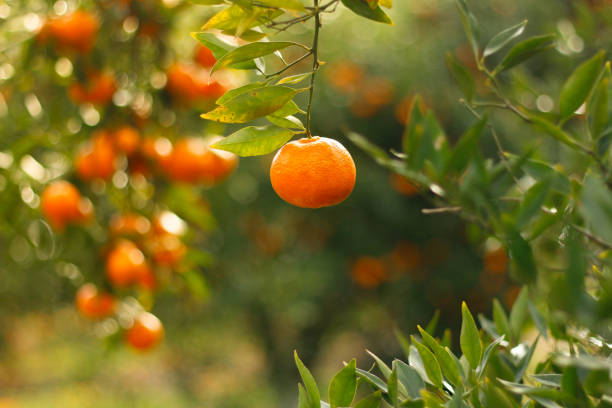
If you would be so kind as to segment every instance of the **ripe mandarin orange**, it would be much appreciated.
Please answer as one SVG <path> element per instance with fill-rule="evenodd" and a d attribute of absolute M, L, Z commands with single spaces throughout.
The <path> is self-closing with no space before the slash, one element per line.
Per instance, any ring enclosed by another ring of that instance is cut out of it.
<path fill-rule="evenodd" d="M 114 312 L 115 306 L 115 298 L 108 293 L 100 292 L 96 286 L 91 283 L 87 283 L 79 288 L 76 294 L 76 305 L 77 309 L 83 316 L 94 319 L 99 319 L 109 316 Z"/>
<path fill-rule="evenodd" d="M 196 47 L 195 55 L 194 56 L 194 60 L 205 68 L 209 68 L 213 66 L 217 61 L 212 52 L 208 47 L 201 45 Z"/>
<path fill-rule="evenodd" d="M 107 132 L 103 131 L 99 131 L 93 136 L 92 140 L 81 147 L 75 158 L 75 166 L 77 173 L 82 180 L 90 180 L 98 178 L 104 180 L 109 179 L 115 171 L 115 165 L 116 153 L 111 140 Z"/>
<path fill-rule="evenodd" d="M 150 221 L 145 217 L 141 215 L 133 213 L 128 213 L 124 214 L 117 214 L 112 217 L 109 224 L 109 229 L 111 234 L 116 236 L 121 235 L 137 236 L 146 234 L 150 231 L 151 225 Z"/>
<path fill-rule="evenodd" d="M 114 139 L 115 145 L 119 151 L 123 152 L 127 155 L 132 155 L 138 150 L 140 142 L 140 134 L 137 129 L 130 126 L 124 126 L 114 131 Z"/>
<path fill-rule="evenodd" d="M 59 48 L 82 53 L 88 53 L 94 45 L 99 28 L 99 22 L 95 15 L 89 12 L 82 10 L 78 10 L 74 12 L 49 21 L 47 23 L 43 30 L 45 36 L 54 40 Z"/>
<path fill-rule="evenodd" d="M 41 204 L 42 212 L 55 229 L 63 229 L 67 223 L 85 221 L 92 213 L 91 203 L 83 199 L 77 188 L 72 184 L 66 181 L 55 181 L 45 188 L 41 196 Z"/>
<path fill-rule="evenodd" d="M 351 278 L 356 284 L 364 288 L 373 288 L 378 286 L 386 279 L 387 275 L 386 268 L 383 262 L 378 258 L 367 256 L 360 256 L 353 264 L 351 268 Z"/>
<path fill-rule="evenodd" d="M 317 208 L 335 205 L 345 200 L 353 190 L 356 177 L 356 168 L 350 153 L 337 140 L 321 137 L 314 137 L 310 138 L 304 138 L 288 143 L 279 150 L 273 160 L 270 170 L 271 184 L 278 195 L 284 200 L 296 206 L 306 208 Z"/>
<path fill-rule="evenodd" d="M 127 330 L 125 338 L 127 343 L 134 348 L 141 351 L 148 350 L 154 347 L 162 340 L 164 333 L 163 325 L 159 319 L 151 313 L 143 312 L 135 318 L 132 327 Z"/>
<path fill-rule="evenodd" d="M 112 284 L 118 287 L 126 287 L 139 281 L 142 276 L 147 272 L 148 267 L 144 255 L 136 245 L 130 241 L 124 240 L 117 243 L 108 255 L 106 261 L 106 276 Z"/>
<path fill-rule="evenodd" d="M 153 236 L 148 245 L 153 258 L 157 264 L 170 267 L 177 265 L 183 258 L 187 251 L 186 247 L 176 235 L 168 234 Z"/>
<path fill-rule="evenodd" d="M 237 156 L 231 153 L 208 147 L 218 138 L 201 138 L 191 137 L 179 140 L 175 145 L 171 155 L 171 159 L 168 168 L 168 172 L 171 178 L 175 180 L 190 183 L 202 183 L 211 185 L 221 181 L 233 171 L 238 162 Z"/>
<path fill-rule="evenodd" d="M 73 102 L 79 104 L 89 103 L 100 106 L 108 104 L 112 99 L 113 95 L 117 89 L 117 85 L 114 76 L 108 72 L 94 71 L 88 75 L 87 83 L 83 84 L 78 82 L 73 82 L 68 88 L 68 95 Z"/>

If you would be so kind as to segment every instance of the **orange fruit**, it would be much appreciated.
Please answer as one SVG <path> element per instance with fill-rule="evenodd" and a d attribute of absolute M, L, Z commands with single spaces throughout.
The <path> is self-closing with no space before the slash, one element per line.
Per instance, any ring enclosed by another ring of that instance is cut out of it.
<path fill-rule="evenodd" d="M 79 288 L 76 294 L 76 305 L 77 309 L 83 316 L 94 319 L 100 319 L 112 315 L 115 309 L 115 298 L 111 295 L 104 292 L 99 292 L 98 288 L 93 283 L 87 283 Z"/>
<path fill-rule="evenodd" d="M 132 241 L 123 240 L 116 244 L 114 248 L 109 253 L 106 260 L 106 276 L 112 284 L 118 287 L 126 287 L 139 281 L 142 276 L 147 273 L 148 267 L 144 255 L 136 245 Z"/>
<path fill-rule="evenodd" d="M 504 275 L 507 269 L 508 257 L 506 251 L 503 247 L 501 247 L 494 250 L 486 252 L 483 259 L 484 267 L 485 271 L 490 274 L 497 275 Z"/>
<path fill-rule="evenodd" d="M 135 318 L 132 327 L 127 330 L 125 338 L 126 342 L 135 349 L 143 351 L 148 350 L 156 346 L 162 339 L 164 335 L 164 331 L 162 323 L 157 317 L 152 314 L 147 312 L 143 312 Z"/>
<path fill-rule="evenodd" d="M 169 234 L 156 236 L 150 240 L 149 247 L 153 258 L 157 264 L 171 267 L 177 265 L 183 258 L 187 252 L 187 248 L 177 236 Z"/>
<path fill-rule="evenodd" d="M 117 214 L 112 217 L 109 224 L 109 229 L 112 235 L 118 236 L 119 235 L 127 235 L 132 236 L 145 235 L 150 231 L 151 225 L 150 221 L 144 216 L 137 214 L 127 213 L 129 214 Z"/>
<path fill-rule="evenodd" d="M 97 131 L 94 135 L 91 141 L 82 146 L 75 158 L 75 166 L 78 176 L 84 180 L 92 180 L 98 178 L 104 180 L 108 179 L 115 173 L 115 163 L 116 155 L 114 147 L 108 133 L 104 131 Z"/>
<path fill-rule="evenodd" d="M 385 264 L 380 259 L 368 256 L 361 256 L 353 264 L 351 268 L 351 277 L 356 284 L 364 288 L 373 288 L 381 284 L 386 279 L 387 275 Z"/>
<path fill-rule="evenodd" d="M 146 268 L 141 271 L 140 275 L 137 280 L 138 285 L 143 289 L 152 290 L 156 288 L 157 282 L 155 275 L 152 269 L 147 265 Z"/>
<path fill-rule="evenodd" d="M 55 229 L 62 230 L 67 223 L 79 222 L 86 220 L 90 217 L 93 211 L 91 204 L 88 200 L 83 199 L 77 188 L 72 184 L 66 181 L 55 181 L 45 188 L 41 196 L 41 208 L 44 215 Z"/>
<path fill-rule="evenodd" d="M 70 98 L 74 103 L 79 104 L 89 103 L 100 106 L 108 104 L 112 99 L 113 95 L 117 89 L 117 85 L 114 76 L 110 73 L 98 71 L 89 73 L 86 85 L 78 82 L 72 83 L 68 88 L 68 94 Z"/>
<path fill-rule="evenodd" d="M 208 47 L 201 45 L 196 47 L 195 56 L 194 54 L 194 59 L 197 63 L 206 68 L 211 68 L 217 61 L 212 52 Z"/>
<path fill-rule="evenodd" d="M 44 36 L 53 39 L 59 48 L 82 53 L 87 53 L 92 49 L 96 39 L 99 28 L 99 22 L 95 15 L 89 12 L 82 10 L 78 10 L 70 14 L 65 15 L 55 19 L 49 20 L 43 30 Z"/>
<path fill-rule="evenodd" d="M 393 189 L 401 194 L 408 196 L 411 196 L 419 194 L 418 188 L 405 177 L 401 175 L 396 173 L 392 173 L 390 179 L 391 184 Z"/>
<path fill-rule="evenodd" d="M 221 181 L 231 173 L 237 165 L 238 161 L 237 156 L 232 153 L 210 148 L 210 144 L 217 140 L 217 138 L 185 138 L 178 141 L 174 146 L 168 166 L 168 173 L 173 180 L 191 183 L 202 183 L 211 185 Z"/>
<path fill-rule="evenodd" d="M 170 67 L 166 73 L 167 77 L 166 89 L 178 102 L 188 105 L 200 102 L 210 102 L 217 99 L 226 92 L 226 88 L 218 82 L 212 80 L 208 71 L 191 64 L 182 64 L 176 63 Z"/>
<path fill-rule="evenodd" d="M 335 205 L 345 200 L 353 190 L 356 177 L 356 168 L 350 153 L 337 140 L 321 137 L 314 137 L 310 138 L 303 138 L 286 144 L 278 151 L 273 160 L 270 170 L 271 183 L 276 193 L 284 200 L 296 206 L 306 208 L 317 208 Z"/>
<path fill-rule="evenodd" d="M 114 132 L 114 139 L 115 145 L 119 151 L 123 152 L 127 155 L 131 155 L 135 153 L 139 147 L 140 139 L 140 134 L 137 129 L 130 126 L 123 126 Z"/>

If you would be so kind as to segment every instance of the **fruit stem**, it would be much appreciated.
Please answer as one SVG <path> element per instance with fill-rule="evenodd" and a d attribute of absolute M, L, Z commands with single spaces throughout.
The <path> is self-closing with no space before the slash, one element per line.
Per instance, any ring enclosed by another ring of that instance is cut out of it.
<path fill-rule="evenodd" d="M 308 138 L 312 138 L 311 129 L 311 115 L 315 81 L 315 77 L 319 67 L 318 53 L 319 31 L 321 24 L 320 14 L 321 10 L 319 7 L 319 0 L 313 0 L 314 6 L 313 11 L 315 19 L 315 25 L 313 43 L 312 47 L 310 51 L 313 56 L 313 64 L 311 80 L 309 91 L 309 99 L 306 117 L 306 134 Z"/>

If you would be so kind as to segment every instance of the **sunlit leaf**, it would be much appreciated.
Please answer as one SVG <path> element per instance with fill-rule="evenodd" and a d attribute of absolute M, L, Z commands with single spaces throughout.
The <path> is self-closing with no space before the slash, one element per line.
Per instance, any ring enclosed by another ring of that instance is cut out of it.
<path fill-rule="evenodd" d="M 513 46 L 493 72 L 493 74 L 507 70 L 523 62 L 545 50 L 553 48 L 557 36 L 551 34 L 551 35 L 536 36 L 525 40 Z"/>
<path fill-rule="evenodd" d="M 314 378 L 308 369 L 298 357 L 297 351 L 294 351 L 294 359 L 299 372 L 305 387 L 307 394 L 309 402 L 307 405 L 310 408 L 321 408 L 320 399 L 320 394 Z"/>
<path fill-rule="evenodd" d="M 242 157 L 264 155 L 272 152 L 286 144 L 296 133 L 288 129 L 276 126 L 266 126 L 258 127 L 250 126 L 241 129 L 227 137 L 216 143 L 212 147 L 234 153 Z"/>
<path fill-rule="evenodd" d="M 356 14 L 371 20 L 387 24 L 393 24 L 392 21 L 381 8 L 377 6 L 373 9 L 368 6 L 367 2 L 360 0 L 340 0 L 345 6 Z"/>
<path fill-rule="evenodd" d="M 601 73 L 605 56 L 605 51 L 600 51 L 599 53 L 579 66 L 567 80 L 562 89 L 560 97 L 560 113 L 562 118 L 570 118 L 574 113 L 586 100 L 596 83 Z"/>
<path fill-rule="evenodd" d="M 350 406 L 355 396 L 357 387 L 356 370 L 356 362 L 354 358 L 340 371 L 336 374 L 330 383 L 329 388 L 329 401 L 331 408 L 342 407 L 346 407 Z"/>
<path fill-rule="evenodd" d="M 231 66 L 253 60 L 256 58 L 268 55 L 285 48 L 292 46 L 305 47 L 300 44 L 293 42 L 283 41 L 281 42 L 258 42 L 247 44 L 232 50 L 217 60 L 211 70 L 212 73 L 222 68 Z"/>
<path fill-rule="evenodd" d="M 521 35 L 524 31 L 525 27 L 527 23 L 527 20 L 524 21 L 514 26 L 504 30 L 499 33 L 491 39 L 485 48 L 483 52 L 483 57 L 486 57 L 495 53 L 506 45 L 515 38 Z"/>

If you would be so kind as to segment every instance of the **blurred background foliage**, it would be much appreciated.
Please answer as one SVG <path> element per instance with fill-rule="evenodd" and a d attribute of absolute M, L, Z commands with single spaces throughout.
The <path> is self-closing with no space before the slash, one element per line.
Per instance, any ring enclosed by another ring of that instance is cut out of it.
<path fill-rule="evenodd" d="M 426 203 L 406 181 L 381 168 L 344 138 L 343 129 L 349 127 L 385 148 L 399 148 L 411 96 L 419 92 L 453 140 L 457 138 L 474 119 L 457 101 L 461 97 L 443 61 L 448 50 L 467 65 L 474 65 L 452 0 L 398 0 L 390 12 L 396 26 L 390 27 L 362 20 L 343 10 L 325 17 L 320 56 L 326 63 L 318 80 L 314 112 L 313 133 L 340 139 L 355 157 L 358 175 L 355 191 L 343 205 L 311 212 L 289 206 L 275 195 L 268 181 L 269 156 L 241 161 L 233 176 L 211 188 L 180 183 L 170 177 L 152 177 L 158 168 L 138 172 L 133 157 L 117 157 L 120 166 L 109 181 L 84 182 L 75 174 L 72 163 L 80 145 L 97 130 L 129 125 L 139 129 L 142 140 L 164 138 L 174 142 L 187 137 L 231 132 L 201 120 L 198 115 L 214 101 L 215 89 L 202 90 L 203 96 L 186 96 L 169 85 L 177 66 L 191 66 L 197 43 L 188 34 L 198 30 L 212 10 L 179 0 L 33 1 L 0 1 L 0 116 L 0 391 L 0 407 L 143 406 L 279 407 L 294 404 L 297 376 L 290 353 L 295 349 L 324 382 L 349 357 L 364 357 L 366 346 L 384 359 L 401 353 L 393 334 L 395 327 L 410 331 L 440 310 L 440 325 L 458 331 L 461 300 L 467 300 L 473 313 L 489 312 L 493 296 L 511 305 L 519 290 L 506 273 L 506 259 L 497 242 L 474 237 L 469 226 L 453 215 L 422 215 Z M 166 339 L 154 352 L 136 354 L 119 343 L 117 322 L 87 322 L 76 313 L 73 301 L 76 289 L 84 282 L 102 283 L 109 219 L 129 208 L 148 214 L 170 210 L 189 222 L 188 253 L 183 273 L 173 273 L 168 279 L 176 284 L 160 286 L 153 305 L 147 290 L 125 293 L 127 301 L 148 304 L 165 325 Z M 523 66 L 513 78 L 512 93 L 524 105 L 545 112 L 553 111 L 558 90 L 576 65 L 599 49 L 608 49 L 612 12 L 605 1 L 517 0 L 485 0 L 472 5 L 481 22 L 484 38 L 528 18 L 527 34 L 559 33 L 558 48 Z M 40 214 L 40 194 L 48 182 L 59 177 L 71 180 L 93 203 L 97 221 L 87 226 L 70 226 L 62 233 L 55 233 Z M 81 8 L 96 14 L 101 28 L 91 52 L 61 50 L 40 39 L 46 16 L 65 14 Z M 530 134 L 531 130 L 503 112 L 493 118 L 507 149 L 522 153 L 537 146 L 543 157 L 555 157 L 555 146 Z M 87 83 L 101 71 L 112 76 L 115 82 L 104 103 L 80 100 L 68 91 L 73 83 Z M 228 71 L 219 80 L 225 88 L 244 83 L 244 72 Z M 309 27 L 295 27 L 279 36 L 294 39 L 310 37 Z M 492 140 L 484 147 L 495 154 Z"/>

